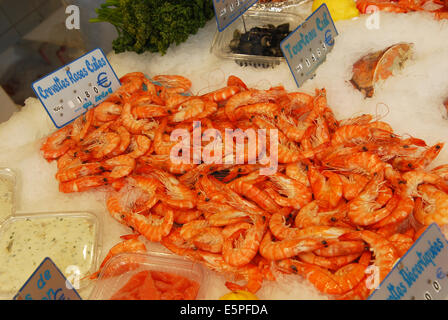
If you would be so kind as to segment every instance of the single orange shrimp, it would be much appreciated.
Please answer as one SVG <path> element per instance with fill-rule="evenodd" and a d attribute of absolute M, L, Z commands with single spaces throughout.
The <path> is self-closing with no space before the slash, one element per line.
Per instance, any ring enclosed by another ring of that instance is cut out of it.
<path fill-rule="evenodd" d="M 128 150 L 131 151 L 126 155 L 129 157 L 136 159 L 146 154 L 150 149 L 152 144 L 151 140 L 147 137 L 143 135 L 133 135 L 131 139 Z"/>
<path fill-rule="evenodd" d="M 55 177 L 60 182 L 66 182 L 77 179 L 81 177 L 95 175 L 104 172 L 100 163 L 96 162 L 94 163 L 90 163 L 82 164 L 82 163 L 75 165 L 71 165 L 61 170 L 59 170 Z"/>
<path fill-rule="evenodd" d="M 183 209 L 191 209 L 195 207 L 197 200 L 197 196 L 195 192 L 183 184 L 177 179 L 172 175 L 166 172 L 162 171 L 158 169 L 154 169 L 154 171 L 150 174 L 154 177 L 164 186 L 165 190 L 165 194 L 159 196 L 160 200 L 173 207 Z"/>
<path fill-rule="evenodd" d="M 342 256 L 361 253 L 366 250 L 366 246 L 363 241 L 339 241 L 334 243 L 330 244 L 326 247 L 315 250 L 314 253 L 320 256 L 327 257 L 333 257 Z"/>
<path fill-rule="evenodd" d="M 160 242 L 163 237 L 167 236 L 170 232 L 173 225 L 174 219 L 172 211 L 167 211 L 164 217 L 161 218 L 153 214 L 146 216 L 136 213 L 129 212 L 124 216 L 123 220 L 131 227 L 150 241 L 155 242 Z"/>
<path fill-rule="evenodd" d="M 265 223 L 266 218 L 263 216 L 252 215 L 251 217 L 253 224 L 248 230 L 241 229 L 224 239 L 222 250 L 223 257 L 225 262 L 232 266 L 239 267 L 246 265 L 253 259 L 258 252 L 265 228 L 266 222 Z"/>
<path fill-rule="evenodd" d="M 358 263 L 353 263 L 343 266 L 334 273 L 320 267 L 302 262 L 292 259 L 287 259 L 279 262 L 278 265 L 286 270 L 303 276 L 321 292 L 333 295 L 341 295 L 353 289 L 364 279 L 366 266 Z"/>
<path fill-rule="evenodd" d="M 145 245 L 140 240 L 136 239 L 131 239 L 120 242 L 111 248 L 106 256 L 103 260 L 100 266 L 98 271 L 88 277 L 93 280 L 98 278 L 99 274 L 103 271 L 108 261 L 113 257 L 119 254 L 124 253 L 146 253 L 147 249 Z M 107 268 L 105 273 L 101 274 L 103 279 L 122 274 L 125 272 L 135 269 L 139 267 L 138 263 L 133 264 L 131 263 L 127 263 L 125 264 L 121 264 L 117 269 Z"/>
<path fill-rule="evenodd" d="M 172 122 L 182 122 L 194 118 L 199 115 L 204 111 L 205 107 L 205 101 L 200 98 L 195 97 L 191 97 L 191 98 L 181 103 L 179 107 L 177 112 L 170 116 L 169 119 Z"/>
<path fill-rule="evenodd" d="M 190 80 L 182 76 L 178 75 L 157 75 L 152 78 L 152 80 L 160 83 L 165 87 L 166 87 L 171 90 L 170 91 L 178 93 L 184 93 L 190 90 L 192 83 Z"/>
<path fill-rule="evenodd" d="M 59 191 L 64 193 L 81 192 L 94 188 L 109 184 L 111 181 L 106 177 L 99 175 L 93 176 L 87 176 L 81 177 L 77 179 L 61 183 L 60 183 L 59 187 Z"/>
<path fill-rule="evenodd" d="M 381 228 L 391 224 L 399 223 L 406 219 L 412 212 L 414 208 L 414 202 L 413 197 L 406 195 L 399 195 L 399 201 L 397 205 L 393 210 L 390 215 L 389 215 L 383 219 L 372 226 L 372 228 Z"/>
<path fill-rule="evenodd" d="M 241 87 L 234 85 L 232 86 L 228 86 L 217 90 L 206 94 L 202 96 L 203 98 L 213 100 L 211 101 L 217 102 L 221 102 L 225 101 L 229 99 L 233 96 L 241 91 Z"/>
<path fill-rule="evenodd" d="M 306 263 L 311 264 L 331 270 L 335 271 L 348 264 L 360 257 L 361 253 L 351 254 L 340 256 L 331 257 L 327 257 L 319 256 L 311 252 L 307 252 L 305 253 L 301 253 L 296 256 L 301 260 Z"/>
<path fill-rule="evenodd" d="M 73 142 L 71 138 L 71 134 L 74 126 L 70 124 L 57 131 L 48 137 L 45 141 L 41 147 L 43 154 L 44 158 L 50 161 L 58 158 L 65 154 L 72 146 L 74 142 Z"/>
<path fill-rule="evenodd" d="M 236 86 L 240 88 L 242 90 L 240 91 L 247 90 L 248 90 L 248 88 L 247 86 L 240 78 L 233 75 L 230 75 L 228 78 L 227 82 L 227 86 Z"/>
<path fill-rule="evenodd" d="M 125 177 L 131 174 L 135 167 L 135 160 L 127 155 L 121 155 L 111 158 L 102 162 L 103 169 L 111 171 L 103 175 L 107 177 L 113 179 L 117 179 Z"/>
<path fill-rule="evenodd" d="M 341 180 L 338 174 L 328 171 L 322 173 L 317 170 L 314 166 L 309 166 L 308 175 L 313 193 L 315 197 L 315 199 L 327 202 L 328 207 L 333 208 L 337 206 L 342 197 L 343 187 Z"/>
<path fill-rule="evenodd" d="M 362 240 L 366 242 L 370 247 L 374 254 L 375 258 L 374 265 L 379 268 L 379 273 L 380 283 L 392 269 L 395 263 L 399 258 L 398 254 L 394 246 L 388 240 L 372 231 L 364 230 L 360 231 L 346 234 L 340 237 L 341 240 Z"/>
<path fill-rule="evenodd" d="M 116 121 L 114 120 L 118 119 L 122 112 L 122 106 L 119 105 L 108 101 L 104 101 L 106 102 L 103 102 L 94 109 L 94 116 L 96 120 L 103 122 Z"/>
<path fill-rule="evenodd" d="M 429 225 L 434 222 L 438 223 L 439 225 L 443 225 L 448 223 L 448 194 L 443 191 L 438 189 L 431 185 L 423 184 L 418 187 L 418 191 L 422 198 L 416 198 L 415 205 L 414 216 L 418 222 L 424 225 Z"/>
<path fill-rule="evenodd" d="M 275 196 L 274 200 L 279 205 L 283 207 L 291 207 L 295 209 L 299 209 L 311 201 L 312 197 L 311 189 L 307 187 L 298 181 L 290 178 L 278 172 L 273 175 L 269 175 L 268 179 L 273 182 L 276 191 L 278 191 L 281 195 Z"/>
<path fill-rule="evenodd" d="M 268 230 L 265 234 L 260 244 L 259 249 L 260 255 L 269 260 L 280 260 L 288 258 L 295 256 L 300 253 L 313 251 L 329 244 L 327 241 L 320 238 L 287 239 L 274 242 L 273 241 L 271 232 Z"/>

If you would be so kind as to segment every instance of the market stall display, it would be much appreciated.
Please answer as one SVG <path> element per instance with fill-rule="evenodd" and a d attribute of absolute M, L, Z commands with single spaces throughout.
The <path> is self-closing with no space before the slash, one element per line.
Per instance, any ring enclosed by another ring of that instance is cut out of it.
<path fill-rule="evenodd" d="M 102 218 L 103 236 L 101 258 L 112 252 L 100 267 L 87 274 L 91 285 L 80 290 L 84 298 L 89 298 L 93 286 L 100 286 L 102 272 L 107 264 L 134 251 L 164 254 L 170 262 L 184 255 L 200 263 L 188 261 L 206 275 L 201 281 L 197 299 L 218 299 L 230 290 L 253 290 L 260 299 L 303 299 L 366 298 L 370 290 L 363 285 L 364 270 L 371 265 L 379 265 L 382 277 L 422 232 L 423 226 L 433 221 L 445 225 L 446 171 L 447 155 L 443 147 L 448 128 L 440 112 L 447 90 L 444 80 L 447 70 L 446 45 L 428 34 L 448 35 L 447 25 L 423 13 L 416 12 L 404 14 L 381 13 L 380 30 L 368 29 L 367 16 L 338 22 L 338 43 L 314 77 L 298 90 L 286 65 L 281 63 L 273 69 L 246 68 L 208 53 L 217 27 L 213 20 L 182 44 L 168 48 L 165 55 L 125 53 L 109 55 L 110 61 L 125 86 L 107 102 L 57 133 L 37 101 L 29 98 L 24 109 L 0 127 L 0 163 L 20 173 L 18 183 L 20 212 L 87 210 Z M 157 154 L 156 141 L 170 147 L 169 135 L 176 127 L 193 130 L 192 121 L 202 119 L 204 130 L 217 127 L 225 120 L 235 128 L 277 128 L 294 158 L 279 164 L 278 173 L 271 177 L 257 177 L 254 165 L 210 168 L 201 163 L 181 168 L 173 166 L 165 154 Z M 379 50 L 404 42 L 414 44 L 414 53 L 403 70 L 379 85 L 369 100 L 352 86 L 353 65 L 364 53 Z M 307 229 L 299 217 L 308 210 L 313 220 L 316 210 L 320 233 L 329 227 L 341 233 L 327 238 L 305 239 L 317 246 L 300 253 L 270 250 L 289 243 L 275 232 L 275 223 L 286 232 L 299 232 Z M 241 223 L 238 230 L 225 239 L 221 236 L 225 226 L 209 224 L 216 212 L 206 212 L 217 200 L 247 215 L 235 217 Z M 149 285 L 154 278 L 136 268 L 133 261 L 127 261 L 123 279 L 114 291 L 122 289 L 133 276 L 139 285 L 126 291 L 127 297 L 137 298 L 143 285 Z M 299 179 L 301 171 L 305 178 L 301 183 L 315 198 L 299 204 L 275 178 Z M 247 244 L 253 239 L 257 245 L 256 254 L 245 264 L 232 266 L 224 253 L 239 253 L 239 245 Z M 248 92 L 265 93 L 257 106 L 246 105 L 228 106 L 229 101 Z M 355 167 L 355 155 L 377 165 Z M 365 212 L 359 212 L 365 197 L 376 200 Z M 110 211 L 113 198 L 124 210 Z M 352 181 L 362 182 L 363 188 L 352 190 Z M 302 102 L 290 103 L 289 98 L 295 95 Z M 119 237 L 129 233 L 130 225 L 137 235 Z M 300 138 L 294 135 L 296 129 L 304 129 Z M 126 248 L 129 243 L 137 245 L 128 253 Z M 180 193 L 172 193 L 178 182 Z M 344 254 L 334 256 L 335 247 Z M 155 75 L 180 75 L 175 78 Z M 306 166 L 292 166 L 298 161 Z M 205 97 L 218 99 L 212 103 Z M 364 214 L 372 209 L 375 215 Z"/>

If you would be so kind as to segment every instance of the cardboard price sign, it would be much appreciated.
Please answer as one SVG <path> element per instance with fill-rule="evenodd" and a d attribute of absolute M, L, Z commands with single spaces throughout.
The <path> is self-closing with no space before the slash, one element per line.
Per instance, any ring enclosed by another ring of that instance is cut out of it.
<path fill-rule="evenodd" d="M 218 29 L 221 32 L 229 26 L 233 22 L 252 6 L 259 0 L 213 0 L 213 2 Z"/>
<path fill-rule="evenodd" d="M 281 43 L 280 47 L 292 73 L 298 87 L 300 87 L 307 80 L 314 77 L 316 70 L 325 60 L 328 53 L 333 49 L 335 42 L 335 38 L 338 34 L 327 6 L 323 4 L 301 25 L 289 34 Z"/>
<path fill-rule="evenodd" d="M 103 52 L 101 49 L 95 49 L 67 65 L 33 83 L 32 87 L 35 93 L 40 100 L 56 127 L 61 128 L 103 101 L 113 92 L 118 89 L 121 85 L 119 80 Z"/>
<path fill-rule="evenodd" d="M 15 300 L 82 300 L 77 292 L 50 258 L 45 258 L 44 260 L 19 291 L 13 298 Z"/>
<path fill-rule="evenodd" d="M 422 235 L 413 245 L 405 255 L 401 258 L 381 284 L 372 294 L 368 300 L 448 300 L 448 243 L 437 224 L 432 223 L 425 231 Z"/>

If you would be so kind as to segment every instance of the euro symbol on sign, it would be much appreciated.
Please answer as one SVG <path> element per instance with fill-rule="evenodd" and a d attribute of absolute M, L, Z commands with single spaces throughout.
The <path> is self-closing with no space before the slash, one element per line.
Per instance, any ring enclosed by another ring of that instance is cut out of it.
<path fill-rule="evenodd" d="M 325 34 L 325 41 L 327 45 L 332 46 L 334 45 L 334 40 L 332 36 L 331 30 L 327 30 Z"/>
<path fill-rule="evenodd" d="M 99 74 L 97 80 L 98 85 L 104 88 L 107 88 L 111 86 L 111 82 L 109 80 L 108 82 L 107 74 L 104 72 L 103 72 Z"/>

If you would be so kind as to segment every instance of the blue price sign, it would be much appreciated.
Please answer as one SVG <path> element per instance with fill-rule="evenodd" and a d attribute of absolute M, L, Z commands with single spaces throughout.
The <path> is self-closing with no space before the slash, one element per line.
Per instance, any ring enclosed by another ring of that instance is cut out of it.
<path fill-rule="evenodd" d="M 396 264 L 393 269 L 368 299 L 373 300 L 448 300 L 448 243 L 437 224 L 434 223 L 429 226 L 418 240 L 413 245 L 410 249 Z"/>
<path fill-rule="evenodd" d="M 218 29 L 221 32 L 226 28 L 259 0 L 213 0 L 213 2 Z"/>
<path fill-rule="evenodd" d="M 61 128 L 103 101 L 113 92 L 118 89 L 121 85 L 119 80 L 106 57 L 101 49 L 96 49 L 67 65 L 33 83 L 32 87 L 35 93 L 40 100 L 56 127 Z"/>
<path fill-rule="evenodd" d="M 320 64 L 324 62 L 328 53 L 333 49 L 335 42 L 335 38 L 338 34 L 327 6 L 323 4 L 301 25 L 288 35 L 281 43 L 281 49 L 295 80 L 298 88 L 307 80 L 314 77 L 316 70 Z"/>
<path fill-rule="evenodd" d="M 45 258 L 36 270 L 30 277 L 24 285 L 14 297 L 13 300 L 82 300 L 80 296 L 50 258 Z"/>

